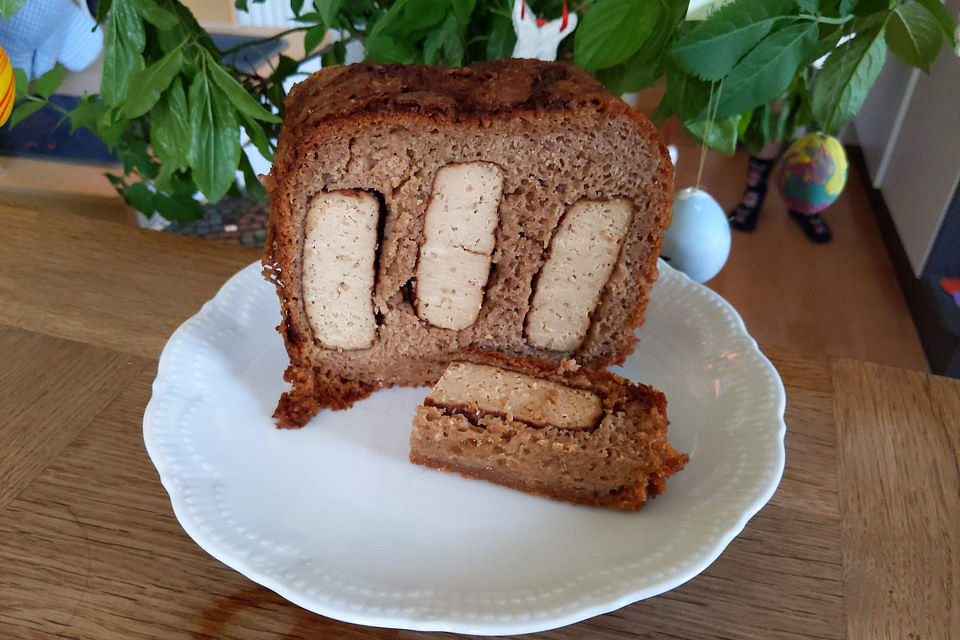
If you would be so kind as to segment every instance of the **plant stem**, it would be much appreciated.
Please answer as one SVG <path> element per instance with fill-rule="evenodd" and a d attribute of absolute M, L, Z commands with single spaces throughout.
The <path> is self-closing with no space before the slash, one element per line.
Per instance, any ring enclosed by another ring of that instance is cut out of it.
<path fill-rule="evenodd" d="M 808 14 L 799 14 L 799 18 L 827 24 L 834 24 L 841 25 L 846 23 L 851 20 L 855 16 L 849 16 L 845 18 L 832 18 L 823 16 Z"/>
<path fill-rule="evenodd" d="M 268 43 L 295 32 L 308 30 L 311 26 L 305 26 L 292 28 L 278 33 L 268 37 L 241 43 L 224 51 L 221 51 L 221 57 L 225 57 L 230 54 L 252 46 Z"/>
<path fill-rule="evenodd" d="M 31 95 L 27 95 L 23 97 L 30 101 L 43 103 L 44 105 L 49 106 L 53 108 L 58 111 L 65 116 L 69 116 L 70 112 L 66 110 L 60 106 L 50 101 L 49 98 L 42 98 L 38 96 Z"/>

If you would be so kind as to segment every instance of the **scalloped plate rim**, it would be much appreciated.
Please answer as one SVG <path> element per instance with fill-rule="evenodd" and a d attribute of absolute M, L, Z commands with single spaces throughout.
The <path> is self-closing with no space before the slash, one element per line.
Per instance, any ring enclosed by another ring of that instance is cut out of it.
<path fill-rule="evenodd" d="M 318 605 L 307 596 L 255 568 L 244 557 L 236 555 L 209 538 L 207 532 L 189 514 L 181 487 L 176 484 L 173 474 L 165 473 L 167 462 L 153 436 L 156 432 L 156 415 L 166 376 L 170 371 L 174 348 L 204 316 L 212 313 L 218 302 L 247 271 L 260 270 L 260 262 L 253 262 L 232 275 L 200 309 L 177 328 L 166 343 L 160 357 L 150 399 L 144 412 L 143 433 L 146 450 L 160 477 L 161 483 L 170 497 L 173 513 L 188 536 L 210 556 L 296 605 L 309 611 L 348 623 L 383 628 L 456 633 L 483 636 L 513 635 L 547 631 L 586 620 L 669 591 L 694 578 L 710 566 L 749 522 L 770 500 L 778 488 L 785 465 L 785 444 L 786 426 L 784 419 L 786 396 L 782 381 L 775 367 L 761 351 L 736 309 L 719 294 L 690 278 L 661 259 L 657 261 L 661 280 L 666 274 L 700 290 L 700 294 L 727 311 L 736 334 L 759 360 L 758 365 L 765 369 L 776 393 L 776 407 L 771 419 L 776 429 L 777 456 L 768 476 L 769 482 L 751 505 L 743 510 L 739 519 L 717 537 L 716 543 L 685 571 L 663 579 L 651 586 L 633 591 L 593 605 L 581 606 L 551 618 L 527 622 L 517 621 L 487 623 L 431 617 L 420 618 L 401 615 L 359 613 L 327 604 Z"/>

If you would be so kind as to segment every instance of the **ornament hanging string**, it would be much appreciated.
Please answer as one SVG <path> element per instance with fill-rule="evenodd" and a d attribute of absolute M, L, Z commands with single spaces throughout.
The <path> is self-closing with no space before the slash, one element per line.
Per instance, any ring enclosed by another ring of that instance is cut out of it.
<path fill-rule="evenodd" d="M 696 181 L 696 187 L 699 191 L 701 181 L 702 173 L 705 163 L 706 153 L 719 105 L 720 96 L 722 91 L 723 83 L 722 78 L 716 92 L 716 97 L 714 97 L 714 86 L 715 82 L 711 82 L 710 93 L 707 108 L 707 121 L 704 136 L 704 143 L 701 144 L 701 149 L 698 169 Z"/>

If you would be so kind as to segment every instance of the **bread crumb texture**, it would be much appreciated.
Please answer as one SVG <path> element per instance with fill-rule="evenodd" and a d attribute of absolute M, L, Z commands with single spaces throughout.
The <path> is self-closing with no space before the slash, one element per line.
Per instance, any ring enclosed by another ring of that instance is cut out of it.
<path fill-rule="evenodd" d="M 410 442 L 410 459 L 414 462 L 515 488 L 529 493 L 584 504 L 634 510 L 664 490 L 666 479 L 681 469 L 689 459 L 667 442 L 666 400 L 661 393 L 647 386 L 635 384 L 607 372 L 560 372 L 547 363 L 535 363 L 485 353 L 473 358 L 485 364 L 452 364 L 423 405 L 416 410 Z M 599 403 L 599 415 L 593 419 L 594 401 Z M 583 426 L 588 415 L 594 422 L 590 429 Z M 510 403 L 514 411 L 504 411 L 503 403 Z M 561 401 L 552 403 L 551 392 Z"/>
<path fill-rule="evenodd" d="M 596 370 L 621 361 L 632 351 L 650 288 L 656 278 L 656 258 L 671 215 L 673 169 L 661 139 L 648 119 L 606 91 L 583 71 L 566 63 L 505 59 L 462 68 L 356 65 L 325 68 L 291 90 L 273 169 L 266 181 L 271 199 L 270 231 L 264 261 L 267 277 L 277 285 L 283 312 L 280 328 L 291 361 L 285 377 L 293 386 L 283 397 L 275 414 L 281 427 L 300 427 L 320 408 L 341 408 L 383 386 L 435 384 L 449 362 L 467 351 L 492 351 Z"/>

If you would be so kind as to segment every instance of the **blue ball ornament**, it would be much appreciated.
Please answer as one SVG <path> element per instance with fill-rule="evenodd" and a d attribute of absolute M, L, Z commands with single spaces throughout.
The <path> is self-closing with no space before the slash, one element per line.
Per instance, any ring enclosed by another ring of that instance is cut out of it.
<path fill-rule="evenodd" d="M 697 282 L 706 282 L 718 274 L 723 267 L 729 255 L 731 244 L 731 233 L 725 212 L 710 194 L 697 188 L 689 187 L 676 194 L 673 206 L 673 221 L 665 235 L 661 250 L 661 257 L 673 267 L 682 271 Z"/>

